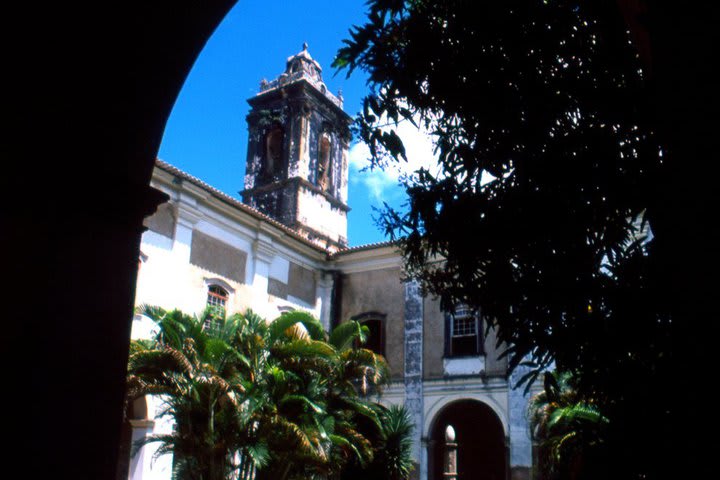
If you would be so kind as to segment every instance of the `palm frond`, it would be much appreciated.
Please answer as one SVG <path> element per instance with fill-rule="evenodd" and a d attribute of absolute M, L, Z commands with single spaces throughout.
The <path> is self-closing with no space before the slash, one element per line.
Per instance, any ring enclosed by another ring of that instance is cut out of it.
<path fill-rule="evenodd" d="M 362 326 L 359 322 L 351 320 L 351 321 L 344 322 L 334 328 L 330 334 L 329 339 L 329 343 L 333 345 L 339 352 L 352 346 L 355 341 L 359 341 L 361 344 L 365 342 L 366 338 L 363 331 Z"/>
<path fill-rule="evenodd" d="M 269 336 L 270 344 L 273 344 L 289 334 L 292 327 L 297 324 L 301 324 L 306 330 L 311 339 L 318 341 L 324 340 L 325 334 L 323 327 L 318 320 L 308 313 L 300 311 L 293 311 L 282 315 L 274 320 L 269 326 Z"/>
<path fill-rule="evenodd" d="M 151 376 L 158 377 L 168 372 L 181 373 L 191 372 L 193 368 L 183 353 L 171 348 L 167 348 L 162 350 L 145 350 L 136 352 L 128 357 L 128 370 L 130 374 L 145 376 Z"/>
<path fill-rule="evenodd" d="M 300 404 L 308 408 L 316 413 L 325 413 L 325 409 L 323 407 L 312 401 L 307 397 L 303 395 L 297 394 L 284 395 L 278 404 L 283 405 L 290 403 Z"/>
<path fill-rule="evenodd" d="M 336 352 L 332 346 L 322 341 L 308 340 L 296 340 L 274 347 L 272 351 L 276 354 L 282 356 L 287 356 L 316 357 L 314 358 L 328 359 L 332 358 Z"/>

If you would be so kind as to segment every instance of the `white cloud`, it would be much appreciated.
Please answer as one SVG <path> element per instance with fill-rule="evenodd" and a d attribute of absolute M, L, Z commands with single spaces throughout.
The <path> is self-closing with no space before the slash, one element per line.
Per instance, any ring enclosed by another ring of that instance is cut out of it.
<path fill-rule="evenodd" d="M 407 121 L 402 121 L 394 129 L 404 144 L 408 161 L 392 162 L 383 169 L 376 168 L 360 171 L 370 165 L 370 152 L 368 146 L 362 142 L 355 143 L 349 150 L 350 178 L 351 183 L 362 183 L 368 190 L 370 199 L 374 201 L 390 200 L 402 194 L 399 184 L 399 178 L 403 175 L 409 175 L 423 167 L 436 174 L 438 169 L 436 157 L 433 153 L 433 144 L 431 136 L 423 129 L 419 129 Z M 392 128 L 386 127 L 389 132 Z"/>

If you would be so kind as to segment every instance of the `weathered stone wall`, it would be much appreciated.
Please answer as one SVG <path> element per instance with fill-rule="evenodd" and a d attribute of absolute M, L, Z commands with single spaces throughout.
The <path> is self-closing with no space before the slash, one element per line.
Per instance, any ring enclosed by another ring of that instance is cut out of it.
<path fill-rule="evenodd" d="M 349 139 L 348 117 L 323 94 L 304 82 L 296 82 L 279 89 L 265 92 L 249 100 L 253 110 L 247 116 L 249 136 L 245 182 L 244 202 L 309 238 L 328 242 L 337 246 L 347 246 L 347 151 Z M 282 156 L 278 166 L 270 173 L 266 167 L 266 134 L 279 126 L 284 131 Z M 320 182 L 318 169 L 320 152 L 320 139 L 326 134 L 330 142 L 330 159 L 328 181 Z"/>
<path fill-rule="evenodd" d="M 414 425 L 423 425 L 424 402 L 423 375 L 423 334 L 424 302 L 418 281 L 408 281 L 404 284 L 405 290 L 404 336 L 405 356 L 404 375 L 405 397 L 405 404 Z M 413 441 L 412 456 L 416 467 L 421 464 L 422 448 L 422 432 L 420 428 L 416 428 L 412 433 Z"/>
<path fill-rule="evenodd" d="M 246 201 L 252 207 L 282 223 L 289 226 L 293 226 L 296 221 L 297 207 L 297 187 L 291 182 L 286 181 L 277 184 L 267 190 L 256 192 Z"/>
<path fill-rule="evenodd" d="M 326 192 L 339 200 L 343 178 L 348 176 L 344 173 L 343 156 L 344 143 L 342 130 L 344 126 L 341 119 L 329 109 L 321 105 L 317 102 L 313 102 L 312 111 L 309 117 L 308 147 L 309 157 L 309 175 L 308 180 L 314 185 L 318 186 L 318 167 L 320 138 L 325 131 L 331 139 L 331 182 Z"/>
<path fill-rule="evenodd" d="M 340 320 L 344 321 L 365 312 L 374 311 L 386 314 L 385 337 L 386 358 L 390 367 L 392 378 L 398 380 L 403 378 L 404 364 L 404 320 L 405 308 L 404 301 L 405 295 L 404 286 L 400 279 L 401 273 L 399 267 L 346 274 L 343 279 Z"/>
<path fill-rule="evenodd" d="M 247 253 L 237 249 L 199 231 L 195 230 L 192 235 L 192 240 L 190 254 L 190 263 L 222 276 L 240 283 L 245 283 L 245 273 L 247 258 Z"/>
<path fill-rule="evenodd" d="M 525 387 L 513 388 L 530 369 L 526 366 L 519 365 L 513 372 L 509 380 L 510 382 L 508 395 L 509 417 L 510 457 L 511 480 L 529 480 L 530 469 L 532 465 L 532 443 L 527 414 L 528 402 L 532 393 L 524 394 Z"/>

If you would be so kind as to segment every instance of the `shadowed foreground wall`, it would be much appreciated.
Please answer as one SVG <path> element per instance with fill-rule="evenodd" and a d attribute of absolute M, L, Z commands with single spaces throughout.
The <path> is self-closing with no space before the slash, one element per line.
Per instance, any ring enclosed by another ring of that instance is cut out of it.
<path fill-rule="evenodd" d="M 60 478 L 113 479 L 118 448 L 127 351 L 143 217 L 151 213 L 164 197 L 147 185 L 167 117 L 186 76 L 204 44 L 234 2 L 129 2 L 81 4 L 21 2 L 5 8 L 2 17 L 16 28 L 3 28 L 5 92 L 11 101 L 3 102 L 5 114 L 13 120 L 13 155 L 4 141 L 5 168 L 2 177 L 2 249 L 9 254 L 3 270 L 12 280 L 6 303 L 11 303 L 4 353 L 18 362 L 5 378 L 15 392 L 16 403 L 7 437 L 12 439 L 9 455 L 21 469 L 19 475 L 26 479 L 50 475 Z"/>

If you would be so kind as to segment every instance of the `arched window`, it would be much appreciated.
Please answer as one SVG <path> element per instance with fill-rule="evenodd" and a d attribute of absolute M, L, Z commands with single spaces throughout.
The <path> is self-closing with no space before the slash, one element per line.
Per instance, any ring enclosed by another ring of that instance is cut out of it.
<path fill-rule="evenodd" d="M 386 315 L 378 312 L 366 312 L 351 318 L 369 329 L 367 341 L 363 347 L 385 357 L 385 331 Z"/>
<path fill-rule="evenodd" d="M 267 176 L 274 176 L 279 172 L 282 164 L 283 151 L 284 133 L 282 128 L 276 125 L 268 132 L 265 138 L 264 172 Z"/>
<path fill-rule="evenodd" d="M 332 166 L 331 162 L 332 154 L 331 141 L 329 133 L 323 133 L 320 137 L 318 149 L 318 161 L 317 184 L 322 190 L 326 191 L 330 189 L 332 182 L 331 174 Z"/>
<path fill-rule="evenodd" d="M 459 305 L 453 314 L 446 314 L 446 330 L 445 357 L 461 357 L 482 355 L 483 351 L 480 316 L 478 312 L 471 309 L 466 305 Z"/>
<path fill-rule="evenodd" d="M 207 301 L 207 305 L 221 308 L 225 309 L 229 295 L 227 291 L 223 288 L 217 285 L 210 285 L 208 289 Z"/>

